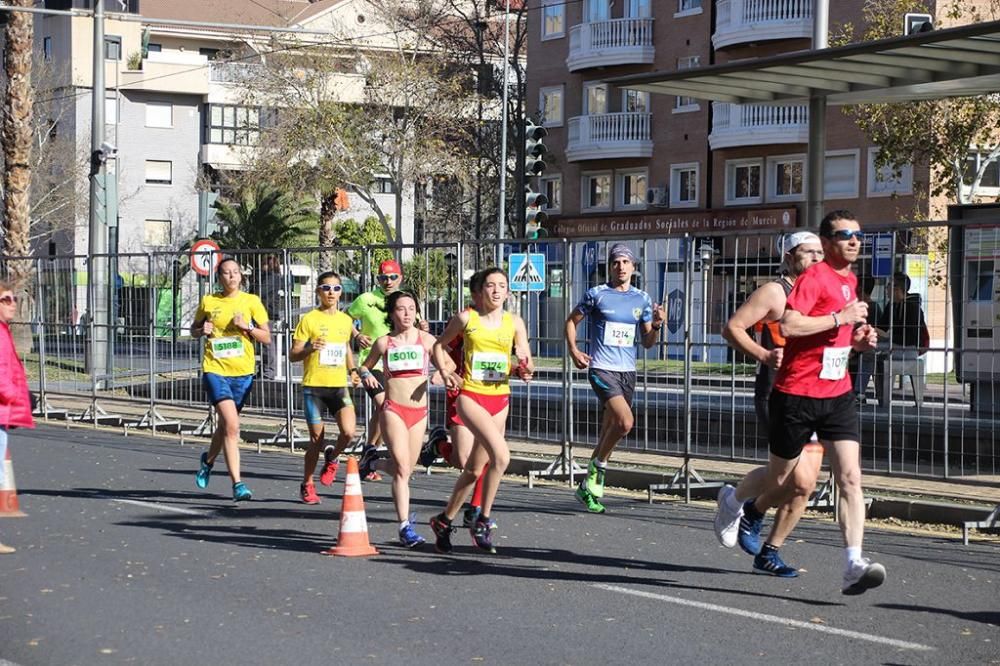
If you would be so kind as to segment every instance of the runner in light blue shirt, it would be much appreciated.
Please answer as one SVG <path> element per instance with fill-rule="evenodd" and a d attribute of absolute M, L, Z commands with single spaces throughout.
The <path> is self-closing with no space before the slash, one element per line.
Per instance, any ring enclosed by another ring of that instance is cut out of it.
<path fill-rule="evenodd" d="M 611 246 L 608 257 L 610 278 L 608 283 L 589 289 L 567 319 L 565 329 L 568 350 L 577 368 L 588 369 L 588 378 L 604 409 L 598 445 L 595 449 L 588 467 L 588 474 L 576 491 L 576 496 L 592 513 L 605 513 L 605 508 L 598 500 L 603 496 L 606 465 L 615 447 L 633 428 L 632 403 L 636 378 L 636 343 L 638 337 L 646 349 L 656 344 L 664 319 L 663 307 L 653 303 L 648 294 L 631 286 L 630 280 L 635 270 L 635 255 L 624 242 Z M 591 319 L 590 354 L 582 353 L 577 346 L 577 326 L 588 315 Z"/>

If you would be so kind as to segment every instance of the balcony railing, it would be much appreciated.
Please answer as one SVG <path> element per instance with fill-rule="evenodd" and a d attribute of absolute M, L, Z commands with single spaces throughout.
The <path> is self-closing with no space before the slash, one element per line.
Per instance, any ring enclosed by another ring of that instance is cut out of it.
<path fill-rule="evenodd" d="M 713 103 L 713 115 L 712 130 L 709 136 L 710 148 L 714 150 L 732 147 L 777 144 L 808 143 L 808 105 L 743 104 Z"/>
<path fill-rule="evenodd" d="M 643 158 L 652 157 L 651 113 L 621 112 L 573 117 L 569 119 L 566 157 L 568 161 L 638 157 Z"/>
<path fill-rule="evenodd" d="M 809 38 L 812 34 L 812 8 L 813 0 L 718 0 L 716 30 L 713 36 L 713 45 L 717 49 L 743 43 L 771 40 Z"/>
<path fill-rule="evenodd" d="M 649 64 L 653 62 L 655 54 L 653 43 L 653 18 L 620 18 L 596 22 L 582 23 L 572 27 L 570 31 L 569 52 L 566 62 L 569 70 L 574 71 L 594 67 L 628 64 Z"/>

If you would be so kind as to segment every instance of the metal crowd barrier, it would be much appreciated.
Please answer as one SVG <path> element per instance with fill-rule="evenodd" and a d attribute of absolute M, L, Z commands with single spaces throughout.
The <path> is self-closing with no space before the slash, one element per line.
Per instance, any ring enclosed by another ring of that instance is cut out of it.
<path fill-rule="evenodd" d="M 602 414 L 585 377 L 567 358 L 563 337 L 564 319 L 588 288 L 604 281 L 609 243 L 627 241 L 639 258 L 635 283 L 668 310 L 662 339 L 650 350 L 640 349 L 634 427 L 621 448 L 683 457 L 684 465 L 673 482 L 687 492 L 702 481 L 695 468 L 696 460 L 766 461 L 768 447 L 753 410 L 754 365 L 730 350 L 719 335 L 726 320 L 756 287 L 779 275 L 778 230 L 638 239 L 592 238 L 462 242 L 403 246 L 405 284 L 418 293 L 422 312 L 436 331 L 467 301 L 467 277 L 475 270 L 524 252 L 542 256 L 546 265 L 540 290 L 514 293 L 509 306 L 525 319 L 538 372 L 530 385 L 514 380 L 509 432 L 512 437 L 561 445 L 547 473 L 572 477 L 574 449 L 595 444 Z M 187 334 L 200 296 L 216 288 L 213 275 L 202 278 L 193 273 L 187 251 L 3 259 L 5 273 L 30 276 L 24 292 L 30 301 L 16 338 L 43 416 L 191 434 L 206 434 L 213 424 L 200 382 L 202 344 Z M 995 341 L 1000 335 L 1000 233 L 997 226 L 942 222 L 873 227 L 855 271 L 865 281 L 873 275 L 875 301 L 886 305 L 895 270 L 909 273 L 928 325 L 929 345 L 915 362 L 904 361 L 890 341 L 883 353 L 887 393 L 871 383 L 859 398 L 864 470 L 929 478 L 998 474 L 1000 467 L 995 399 L 1000 373 Z M 280 443 L 295 447 L 305 441 L 300 391 L 301 365 L 289 362 L 290 336 L 302 314 L 313 307 L 316 276 L 324 270 L 336 270 L 344 279 L 343 307 L 372 286 L 378 263 L 398 250 L 389 246 L 223 250 L 244 266 L 245 290 L 260 294 L 271 316 L 274 344 L 258 351 L 260 377 L 244 413 L 247 438 L 258 443 Z M 431 387 L 431 426 L 444 422 L 444 389 Z M 107 303 L 109 323 L 99 326 L 89 314 L 100 303 Z M 358 389 L 359 427 L 363 427 L 371 407 Z M 90 276 L 103 272 L 108 288 L 99 294 Z M 581 348 L 585 349 L 589 323 L 580 326 Z M 97 342 L 107 347 L 100 359 L 92 352 Z M 907 381 L 897 388 L 897 369 Z"/>

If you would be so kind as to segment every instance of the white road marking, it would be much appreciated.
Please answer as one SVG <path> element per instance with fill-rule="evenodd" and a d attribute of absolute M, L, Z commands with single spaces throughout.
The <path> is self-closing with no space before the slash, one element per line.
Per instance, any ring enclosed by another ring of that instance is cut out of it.
<path fill-rule="evenodd" d="M 840 629 L 819 624 L 791 619 L 713 604 L 606 584 L 595 584 L 594 587 L 609 591 L 691 607 L 762 621 L 844 637 L 867 641 L 897 648 L 921 651 L 929 651 L 937 649 L 931 646 L 848 630 Z"/>
<path fill-rule="evenodd" d="M 202 516 L 207 515 L 204 511 L 179 507 L 165 504 L 126 499 L 114 499 L 115 502 L 133 505 L 156 510 L 195 516 Z"/>

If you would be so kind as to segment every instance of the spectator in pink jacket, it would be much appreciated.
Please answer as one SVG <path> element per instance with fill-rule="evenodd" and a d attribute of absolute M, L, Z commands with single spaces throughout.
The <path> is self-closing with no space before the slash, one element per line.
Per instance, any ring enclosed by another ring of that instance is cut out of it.
<path fill-rule="evenodd" d="M 10 322 L 15 318 L 17 309 L 17 298 L 10 283 L 0 280 L 0 482 L 3 481 L 3 461 L 6 457 L 7 429 L 14 427 L 34 428 L 31 403 L 25 371 L 15 349 L 9 327 Z M 0 555 L 15 552 L 14 548 L 0 543 Z"/>

